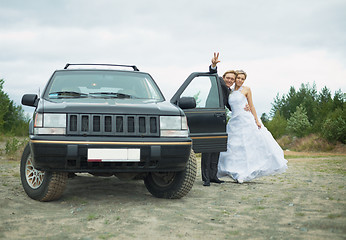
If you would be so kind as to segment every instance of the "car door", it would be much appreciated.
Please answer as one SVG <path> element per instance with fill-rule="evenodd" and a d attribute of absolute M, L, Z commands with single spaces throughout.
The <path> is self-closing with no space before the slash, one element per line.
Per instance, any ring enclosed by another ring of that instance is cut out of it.
<path fill-rule="evenodd" d="M 187 109 L 182 108 L 186 115 L 190 132 L 190 136 L 193 141 L 193 148 L 196 153 L 211 152 L 221 152 L 227 150 L 226 115 L 226 110 L 223 102 L 223 98 L 220 80 L 217 74 L 195 72 L 190 75 L 178 90 L 171 100 L 170 102 L 179 106 L 179 101 L 183 98 L 194 98 L 196 102 L 196 107 Z"/>

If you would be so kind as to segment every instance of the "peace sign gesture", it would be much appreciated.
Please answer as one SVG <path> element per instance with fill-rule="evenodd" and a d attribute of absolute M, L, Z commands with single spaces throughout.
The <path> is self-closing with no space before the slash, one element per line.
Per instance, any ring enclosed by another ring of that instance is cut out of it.
<path fill-rule="evenodd" d="M 216 54 L 214 51 L 214 56 L 211 61 L 212 63 L 212 67 L 215 68 L 217 64 L 217 63 L 221 62 L 218 60 L 219 55 L 218 51 Z"/>

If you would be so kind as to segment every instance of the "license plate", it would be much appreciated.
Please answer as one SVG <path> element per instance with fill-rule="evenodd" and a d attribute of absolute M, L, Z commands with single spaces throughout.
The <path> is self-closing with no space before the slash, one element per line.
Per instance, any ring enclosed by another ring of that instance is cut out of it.
<path fill-rule="evenodd" d="M 88 149 L 88 162 L 139 162 L 140 160 L 140 149 L 96 149 L 90 148 L 92 149 Z"/>

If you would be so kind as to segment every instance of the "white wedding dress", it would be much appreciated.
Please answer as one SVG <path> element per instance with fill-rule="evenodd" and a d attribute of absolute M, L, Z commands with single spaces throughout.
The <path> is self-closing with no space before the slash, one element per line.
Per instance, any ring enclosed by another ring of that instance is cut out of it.
<path fill-rule="evenodd" d="M 231 92 L 229 96 L 229 103 L 232 110 L 232 114 L 227 126 L 228 139 L 227 148 L 227 152 L 221 152 L 219 157 L 218 172 L 217 176 L 222 177 L 229 176 L 240 183 L 244 181 L 249 181 L 258 177 L 272 175 L 284 172 L 287 168 L 287 162 L 284 158 L 283 151 L 267 129 L 263 125 L 259 130 L 251 112 L 244 110 L 245 105 L 248 103 L 246 97 L 241 93 L 242 87 L 239 90 Z"/>

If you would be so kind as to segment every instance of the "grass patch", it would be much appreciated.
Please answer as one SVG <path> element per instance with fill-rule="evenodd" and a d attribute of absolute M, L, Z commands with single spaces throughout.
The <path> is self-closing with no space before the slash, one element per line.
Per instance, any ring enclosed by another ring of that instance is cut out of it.
<path fill-rule="evenodd" d="M 115 235 L 110 233 L 106 233 L 99 235 L 98 238 L 101 239 L 111 239 L 115 237 Z"/>
<path fill-rule="evenodd" d="M 98 218 L 99 217 L 94 214 L 89 214 L 87 217 L 87 221 L 90 221 L 98 219 Z"/>
<path fill-rule="evenodd" d="M 232 212 L 225 210 L 222 211 L 223 215 L 229 216 L 232 215 Z"/>
<path fill-rule="evenodd" d="M 229 235 L 234 236 L 241 234 L 240 233 L 240 231 L 238 230 L 232 230 L 234 231 L 229 231 Z"/>
<path fill-rule="evenodd" d="M 325 152 L 332 151 L 336 146 L 335 144 L 331 143 L 315 134 L 312 134 L 305 137 L 299 138 L 286 135 L 277 140 L 280 146 L 284 149 L 290 149 L 296 151 L 320 151 Z"/>
<path fill-rule="evenodd" d="M 334 219 L 342 217 L 342 215 L 340 214 L 328 214 L 327 218 L 332 219 Z"/>
<path fill-rule="evenodd" d="M 294 147 L 294 150 L 301 151 L 320 151 L 327 152 L 333 150 L 335 147 L 335 145 L 331 143 L 330 143 L 326 140 L 321 138 L 314 134 L 307 136 L 296 140 L 296 143 Z"/>
<path fill-rule="evenodd" d="M 89 203 L 84 199 L 80 197 L 76 196 L 70 196 L 72 197 L 68 197 L 64 200 L 73 204 L 87 205 L 85 204 Z"/>
<path fill-rule="evenodd" d="M 267 208 L 263 206 L 262 206 L 256 206 L 252 209 L 257 210 L 263 210 Z"/>
<path fill-rule="evenodd" d="M 0 139 L 0 146 L 1 146 L 0 150 L 0 154 L 11 160 L 16 160 L 20 159 L 22 153 L 25 147 L 29 140 L 29 138 L 27 137 L 19 137 L 9 136 L 5 136 Z"/>
<path fill-rule="evenodd" d="M 17 152 L 21 151 L 23 147 L 27 144 L 28 140 L 27 138 L 21 140 L 21 139 L 15 137 L 11 137 L 7 139 L 5 145 L 5 154 L 9 156 L 13 156 L 16 155 Z"/>
<path fill-rule="evenodd" d="M 311 167 L 313 171 L 322 173 L 333 174 L 339 174 L 345 176 L 346 176 L 346 159 L 344 158 L 341 159 L 330 159 L 320 160 L 313 163 L 317 163 L 315 164 L 311 164 Z"/>
<path fill-rule="evenodd" d="M 305 216 L 305 213 L 299 212 L 295 214 L 296 216 L 301 217 Z"/>
<path fill-rule="evenodd" d="M 19 178 L 20 177 L 20 173 L 18 172 L 16 172 L 11 175 L 14 177 Z"/>
<path fill-rule="evenodd" d="M 328 156 L 324 155 L 285 155 L 287 154 L 284 155 L 285 159 L 290 159 L 305 158 L 322 158 L 329 157 L 333 157 L 336 155 L 326 155 Z M 342 156 L 341 154 L 340 156 Z"/>

